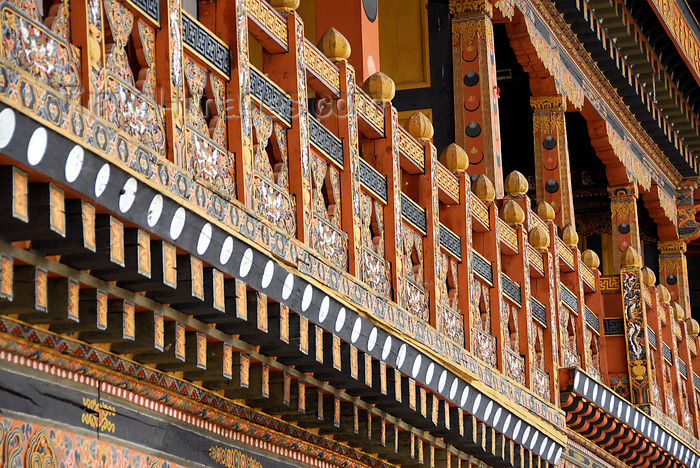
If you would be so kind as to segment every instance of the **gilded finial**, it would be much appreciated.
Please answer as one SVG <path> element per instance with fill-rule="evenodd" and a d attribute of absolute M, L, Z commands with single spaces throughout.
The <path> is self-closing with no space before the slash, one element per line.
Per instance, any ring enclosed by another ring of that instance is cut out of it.
<path fill-rule="evenodd" d="M 446 168 L 452 172 L 462 172 L 466 171 L 469 165 L 469 161 L 467 153 L 462 147 L 455 143 L 449 145 L 441 152 L 439 160 Z"/>
<path fill-rule="evenodd" d="M 374 100 L 380 102 L 390 102 L 393 98 L 395 94 L 395 85 L 393 80 L 387 75 L 381 72 L 376 72 L 365 81 L 363 87 L 364 91 Z"/>
<path fill-rule="evenodd" d="M 541 200 L 543 201 L 538 202 L 536 206 L 536 213 L 542 220 L 546 222 L 553 221 L 555 218 L 555 213 L 553 208 L 547 201 Z"/>
<path fill-rule="evenodd" d="M 658 295 L 658 300 L 660 304 L 669 304 L 671 299 L 670 293 L 665 285 L 659 283 L 656 287 Z"/>
<path fill-rule="evenodd" d="M 656 282 L 656 277 L 655 273 L 649 268 L 650 267 L 644 266 L 641 271 L 642 275 L 642 281 L 645 286 L 654 286 Z"/>
<path fill-rule="evenodd" d="M 550 243 L 550 239 L 548 230 L 544 228 L 541 224 L 537 223 L 530 231 L 528 235 L 528 239 L 530 244 L 537 250 L 541 251 L 545 250 L 549 247 Z"/>
<path fill-rule="evenodd" d="M 562 232 L 562 239 L 565 245 L 571 247 L 575 247 L 578 243 L 579 237 L 574 227 L 570 225 L 566 225 Z"/>
<path fill-rule="evenodd" d="M 517 171 L 512 171 L 506 178 L 504 183 L 504 187 L 507 194 L 511 196 L 518 196 L 526 194 L 529 189 L 529 185 L 527 180 L 523 174 Z"/>
<path fill-rule="evenodd" d="M 622 267 L 638 267 L 641 265 L 641 261 L 639 253 L 631 246 L 628 246 L 622 254 L 620 262 Z"/>
<path fill-rule="evenodd" d="M 495 190 L 493 184 L 487 176 L 480 174 L 477 178 L 472 184 L 472 190 L 475 194 L 482 202 L 489 203 L 494 201 L 495 197 Z"/>
<path fill-rule="evenodd" d="M 508 200 L 504 205 L 500 212 L 500 216 L 507 224 L 511 226 L 522 225 L 525 219 L 525 215 L 524 211 L 520 205 L 514 200 Z"/>
<path fill-rule="evenodd" d="M 596 252 L 592 250 L 588 249 L 582 253 L 581 258 L 585 265 L 592 269 L 597 269 L 600 265 L 600 260 Z"/>
<path fill-rule="evenodd" d="M 276 10 L 280 12 L 283 12 L 295 10 L 299 7 L 300 0 L 269 0 L 270 5 Z"/>
<path fill-rule="evenodd" d="M 686 320 L 687 317 L 685 309 L 681 305 L 676 302 L 673 302 L 672 305 L 674 316 L 677 321 L 682 321 Z"/>
<path fill-rule="evenodd" d="M 694 318 L 690 318 L 685 321 L 688 334 L 692 336 L 697 336 L 700 332 L 700 324 L 698 324 L 697 320 L 693 319 Z"/>
<path fill-rule="evenodd" d="M 332 61 L 335 62 L 348 59 L 351 53 L 351 47 L 349 41 L 335 28 L 332 27 L 327 30 L 318 42 L 318 48 L 324 55 Z"/>
<path fill-rule="evenodd" d="M 428 141 L 434 136 L 434 129 L 432 123 L 422 112 L 416 111 L 410 116 L 405 125 L 405 128 L 409 134 L 419 141 Z"/>

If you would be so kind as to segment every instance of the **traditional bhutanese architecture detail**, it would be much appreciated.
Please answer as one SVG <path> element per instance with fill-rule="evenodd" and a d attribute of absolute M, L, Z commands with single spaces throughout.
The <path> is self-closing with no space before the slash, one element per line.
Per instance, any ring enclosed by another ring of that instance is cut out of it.
<path fill-rule="evenodd" d="M 130 466 L 152 468 L 190 466 L 360 468 L 447 468 L 700 467 L 700 327 L 695 306 L 699 227 L 696 219 L 700 145 L 700 117 L 695 106 L 700 80 L 695 60 L 693 5 L 589 0 L 293 1 L 7 0 L 0 2 L 0 413 L 0 458 L 6 466 Z"/>

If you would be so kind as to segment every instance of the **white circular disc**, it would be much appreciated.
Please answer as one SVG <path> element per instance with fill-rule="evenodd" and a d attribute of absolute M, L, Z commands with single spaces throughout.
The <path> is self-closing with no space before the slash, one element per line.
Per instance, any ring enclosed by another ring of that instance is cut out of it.
<path fill-rule="evenodd" d="M 295 278 L 293 274 L 289 273 L 285 279 L 282 290 L 282 299 L 285 300 L 289 299 L 293 291 Z"/>
<path fill-rule="evenodd" d="M 403 367 L 402 366 L 406 357 L 407 347 L 406 349 L 406 344 L 402 344 L 397 354 L 396 363 L 397 368 Z"/>
<path fill-rule="evenodd" d="M 447 371 L 443 370 L 439 378 L 438 389 L 439 392 L 442 392 L 444 390 L 446 383 L 447 375 Z"/>
<path fill-rule="evenodd" d="M 431 385 L 430 384 L 434 375 L 435 364 L 431 361 L 426 371 L 426 375 L 425 379 L 427 385 Z"/>
<path fill-rule="evenodd" d="M 35 129 L 28 144 L 27 151 L 27 161 L 33 166 L 39 164 L 42 160 L 46 152 L 48 139 L 48 135 L 46 129 L 42 127 Z"/>
<path fill-rule="evenodd" d="M 5 108 L 0 114 L 0 149 L 5 148 L 9 144 L 13 137 L 16 126 L 16 120 L 14 111 L 9 108 Z"/>
<path fill-rule="evenodd" d="M 274 276 L 275 267 L 274 266 L 274 262 L 269 259 L 265 266 L 262 277 L 261 284 L 262 288 L 268 288 Z"/>
<path fill-rule="evenodd" d="M 412 368 L 412 377 L 415 379 L 418 375 L 420 371 L 422 362 L 422 356 L 418 355 L 414 360 Z"/>
<path fill-rule="evenodd" d="M 335 329 L 336 333 L 340 332 L 343 328 L 345 324 L 346 316 L 346 310 L 343 306 L 338 312 L 335 323 Z"/>
<path fill-rule="evenodd" d="M 308 283 L 304 290 L 302 298 L 302 302 L 301 305 L 302 311 L 306 311 L 310 306 L 313 296 L 313 287 L 309 284 Z"/>
<path fill-rule="evenodd" d="M 213 229 L 211 223 L 206 223 L 201 229 L 196 248 L 199 255 L 203 255 L 207 250 L 210 244 L 212 236 Z"/>
<path fill-rule="evenodd" d="M 469 391 L 469 386 L 465 386 L 465 387 L 463 390 L 460 401 L 460 406 L 464 407 L 465 406 L 468 399 L 469 394 L 470 390 Z"/>
<path fill-rule="evenodd" d="M 242 256 L 241 261 L 239 267 L 239 274 L 243 279 L 248 275 L 252 267 L 253 259 L 253 252 L 251 248 L 247 248 Z"/>
<path fill-rule="evenodd" d="M 351 341 L 352 343 L 356 343 L 359 338 L 361 334 L 362 326 L 362 319 L 359 317 L 357 317 L 354 323 L 351 335 Z"/>
<path fill-rule="evenodd" d="M 181 207 L 176 210 L 171 221 L 170 232 L 170 237 L 175 240 L 179 238 L 184 228 L 186 219 L 186 213 L 185 208 Z"/>
<path fill-rule="evenodd" d="M 233 238 L 229 235 L 224 241 L 221 248 L 219 261 L 224 266 L 230 259 L 233 252 Z"/>
<path fill-rule="evenodd" d="M 100 169 L 96 177 L 95 184 L 95 193 L 97 199 L 103 194 L 107 187 L 110 177 L 110 167 L 108 164 L 104 164 Z"/>
<path fill-rule="evenodd" d="M 376 345 L 378 335 L 377 328 L 373 327 L 369 335 L 368 340 L 368 351 L 370 352 L 373 350 Z"/>
<path fill-rule="evenodd" d="M 119 208 L 122 213 L 126 212 L 130 209 L 134 202 L 138 186 L 137 182 L 135 178 L 131 177 L 125 183 L 122 189 L 122 192 L 119 198 Z"/>
<path fill-rule="evenodd" d="M 77 179 L 81 172 L 84 159 L 84 151 L 82 147 L 77 144 L 68 154 L 65 165 L 65 178 L 67 182 L 72 183 Z M 1 143 L 0 147 L 2 147 Z"/>
<path fill-rule="evenodd" d="M 382 361 L 386 361 L 390 354 L 391 350 L 392 343 L 392 339 L 391 336 L 387 336 L 384 343 L 382 351 Z"/>
<path fill-rule="evenodd" d="M 328 296 L 325 296 L 321 303 L 320 307 L 319 308 L 319 323 L 323 323 L 326 319 L 328 315 L 330 304 L 330 300 Z"/>
<path fill-rule="evenodd" d="M 147 224 L 151 227 L 155 226 L 159 219 L 161 215 L 163 206 L 163 198 L 160 194 L 156 194 L 153 198 L 149 206 L 147 214 Z"/>
<path fill-rule="evenodd" d="M 458 386 L 459 382 L 457 378 L 455 378 L 452 383 L 449 396 L 449 398 L 453 401 L 456 396 L 458 390 Z"/>

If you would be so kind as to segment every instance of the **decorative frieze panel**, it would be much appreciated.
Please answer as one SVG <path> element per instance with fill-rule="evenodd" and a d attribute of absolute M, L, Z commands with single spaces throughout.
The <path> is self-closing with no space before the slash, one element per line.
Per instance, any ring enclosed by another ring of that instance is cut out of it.
<path fill-rule="evenodd" d="M 160 2 L 156 0 L 128 0 L 130 4 L 134 5 L 135 7 L 152 20 L 158 25 L 160 24 Z"/>
<path fill-rule="evenodd" d="M 329 86 L 337 93 L 339 91 L 340 81 L 340 75 L 338 67 L 334 64 L 326 57 L 314 46 L 307 40 L 304 42 L 304 50 L 305 64 L 309 71 L 319 79 L 324 81 Z"/>
<path fill-rule="evenodd" d="M 184 44 L 216 68 L 221 73 L 226 77 L 230 77 L 231 65 L 230 51 L 226 45 L 212 33 L 183 11 L 182 16 L 182 36 Z"/>
<path fill-rule="evenodd" d="M 45 26 L 42 18 L 40 17 L 36 3 L 32 0 L 0 2 L 3 40 L 0 43 L 0 57 L 26 71 L 33 76 L 70 98 L 79 98 L 81 91 L 80 52 L 70 41 L 70 9 L 68 1 L 61 2 L 56 15 L 50 27 Z M 55 103 L 56 111 L 59 106 Z"/>
<path fill-rule="evenodd" d="M 252 66 L 250 68 L 250 84 L 251 94 L 262 104 L 268 108 L 284 122 L 291 127 L 292 115 L 292 102 L 289 96 L 276 86 L 270 80 Z"/>
<path fill-rule="evenodd" d="M 521 287 L 513 281 L 506 275 L 503 272 L 501 275 L 502 284 L 502 288 L 505 295 L 513 301 L 520 306 L 521 304 Z"/>
<path fill-rule="evenodd" d="M 665 343 L 663 343 L 663 354 L 664 358 L 669 364 L 673 364 L 673 359 L 672 352 L 669 346 Z"/>
<path fill-rule="evenodd" d="M 337 167 L 327 163 L 321 158 L 314 154 L 311 161 L 312 177 L 312 222 L 311 231 L 312 247 L 336 266 L 344 270 L 347 266 L 348 250 L 348 243 L 347 234 L 342 231 L 341 224 L 340 181 L 340 173 Z"/>
<path fill-rule="evenodd" d="M 418 142 L 413 139 L 403 127 L 399 127 L 398 135 L 399 149 L 416 167 L 423 169 L 425 165 L 425 155 L 423 149 Z"/>
<path fill-rule="evenodd" d="M 680 374 L 687 379 L 688 377 L 687 365 L 679 358 L 677 361 Z"/>
<path fill-rule="evenodd" d="M 600 328 L 599 319 L 597 315 L 590 310 L 586 305 L 584 309 L 585 313 L 586 321 L 597 333 L 600 333 Z"/>
<path fill-rule="evenodd" d="M 492 264 L 478 253 L 473 251 L 473 269 L 475 273 L 485 280 L 490 284 L 493 285 L 493 271 Z"/>
<path fill-rule="evenodd" d="M 657 341 L 656 334 L 651 328 L 647 326 L 647 330 L 648 340 L 650 345 L 656 348 L 657 346 Z"/>
<path fill-rule="evenodd" d="M 425 211 L 406 195 L 402 193 L 401 196 L 401 216 L 424 234 L 425 234 L 427 229 L 427 223 Z"/>
<path fill-rule="evenodd" d="M 377 171 L 363 159 L 360 158 L 360 182 L 375 195 L 386 204 L 388 200 L 386 179 Z"/>
<path fill-rule="evenodd" d="M 545 327 L 547 326 L 546 309 L 540 302 L 535 299 L 536 298 L 531 297 L 530 300 L 532 315 L 533 319 L 537 320 L 539 322 Z"/>
<path fill-rule="evenodd" d="M 575 295 L 564 286 L 560 284 L 560 293 L 562 301 L 572 310 L 575 312 L 578 312 L 578 300 Z"/>
<path fill-rule="evenodd" d="M 344 165 L 344 158 L 342 142 L 334 135 L 329 131 L 317 120 L 313 116 L 309 116 L 309 131 L 311 143 L 313 144 L 342 169 Z"/>
<path fill-rule="evenodd" d="M 461 242 L 459 237 L 446 227 L 442 224 L 440 224 L 440 245 L 446 249 L 456 257 L 461 260 Z"/>
<path fill-rule="evenodd" d="M 604 334 L 607 336 L 611 336 L 624 335 L 624 322 L 622 318 L 615 318 L 611 319 L 604 319 Z"/>

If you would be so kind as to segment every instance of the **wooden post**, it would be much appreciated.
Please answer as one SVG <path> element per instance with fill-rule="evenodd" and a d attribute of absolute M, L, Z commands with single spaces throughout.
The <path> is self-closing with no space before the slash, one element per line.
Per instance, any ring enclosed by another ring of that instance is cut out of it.
<path fill-rule="evenodd" d="M 497 198 L 503 197 L 503 176 L 501 158 L 501 151 L 495 54 L 492 18 L 493 12 L 492 4 L 486 0 L 467 2 L 460 0 L 450 0 L 450 10 L 453 15 L 452 29 L 453 70 L 456 142 L 465 149 L 469 156 L 470 174 L 485 174 L 493 182 Z"/>
<path fill-rule="evenodd" d="M 546 201 L 554 208 L 556 224 L 561 227 L 569 225 L 575 228 L 575 223 L 570 175 L 570 170 L 565 117 L 566 104 L 564 96 L 559 95 L 553 96 L 538 96 L 530 98 L 530 103 L 533 110 L 533 127 L 537 199 Z"/>
<path fill-rule="evenodd" d="M 290 195 L 296 199 L 295 207 L 296 211 L 296 236 L 301 242 L 310 243 L 311 212 L 311 193 L 309 131 L 307 100 L 307 87 L 304 57 L 304 41 L 303 22 L 294 10 L 281 13 L 287 19 L 287 29 L 288 51 L 282 54 L 264 54 L 264 69 L 266 74 L 276 83 L 289 93 L 292 101 L 292 127 L 288 133 L 288 145 L 291 150 L 289 160 L 289 175 Z M 292 153 L 298 151 L 298 157 L 293 157 Z"/>

